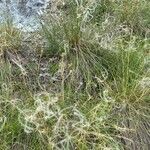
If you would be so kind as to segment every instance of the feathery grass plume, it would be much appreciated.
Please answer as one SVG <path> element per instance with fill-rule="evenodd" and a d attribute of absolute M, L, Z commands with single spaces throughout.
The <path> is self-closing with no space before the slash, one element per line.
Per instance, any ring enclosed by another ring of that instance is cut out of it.
<path fill-rule="evenodd" d="M 98 102 L 97 106 L 94 106 L 88 103 L 83 106 L 82 110 L 76 104 L 71 106 L 66 105 L 62 106 L 61 103 L 62 99 L 60 99 L 46 92 L 42 92 L 34 96 L 34 106 L 29 108 L 25 107 L 23 109 L 20 107 L 16 107 L 19 113 L 19 121 L 23 127 L 25 132 L 28 134 L 34 133 L 36 132 L 38 137 L 45 140 L 46 144 L 49 148 L 64 149 L 74 149 L 87 148 L 87 149 L 91 148 L 95 149 L 104 148 L 114 148 L 118 149 L 122 146 L 118 143 L 117 139 L 113 138 L 115 135 L 115 128 L 113 128 L 113 120 L 110 119 L 110 114 L 114 101 L 112 100 L 105 93 L 105 99 Z M 109 101 L 105 100 L 109 98 Z M 86 108 L 90 108 L 90 110 Z"/>

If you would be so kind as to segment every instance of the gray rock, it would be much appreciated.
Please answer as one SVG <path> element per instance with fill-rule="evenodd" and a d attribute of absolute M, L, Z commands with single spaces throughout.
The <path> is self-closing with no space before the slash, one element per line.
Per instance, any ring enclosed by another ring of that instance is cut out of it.
<path fill-rule="evenodd" d="M 23 30 L 28 32 L 33 31 L 39 28 L 39 24 L 38 17 L 42 15 L 45 11 L 50 2 L 50 0 L 0 0 L 0 22 L 2 22 L 7 18 L 8 20 L 8 16 L 11 16 L 11 18 L 16 27 L 17 27 Z"/>

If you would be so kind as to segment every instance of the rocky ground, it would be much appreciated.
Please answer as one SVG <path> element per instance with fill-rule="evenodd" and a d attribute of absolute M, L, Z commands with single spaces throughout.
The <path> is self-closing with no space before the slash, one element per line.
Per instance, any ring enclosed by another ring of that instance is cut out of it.
<path fill-rule="evenodd" d="M 38 27 L 39 29 L 39 22 L 38 18 L 45 13 L 47 9 L 49 9 L 51 4 L 51 0 L 1 0 L 0 3 L 0 9 L 1 7 L 0 14 L 0 22 L 2 22 L 7 18 L 8 20 L 8 16 L 12 19 L 15 26 L 24 31 L 29 32 L 36 30 Z"/>

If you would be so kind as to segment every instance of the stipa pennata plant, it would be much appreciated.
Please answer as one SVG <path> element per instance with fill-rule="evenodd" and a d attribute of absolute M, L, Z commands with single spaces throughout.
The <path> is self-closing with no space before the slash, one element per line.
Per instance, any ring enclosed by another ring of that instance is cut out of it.
<path fill-rule="evenodd" d="M 50 16 L 50 23 L 46 23 L 42 25 L 44 35 L 48 42 L 47 43 L 48 47 L 47 51 L 54 56 L 58 54 L 61 55 L 63 52 L 63 57 L 60 63 L 64 60 L 65 68 L 64 67 L 65 74 L 63 75 L 66 80 L 69 84 L 69 89 L 72 90 L 72 89 L 77 90 L 82 83 L 82 87 L 87 89 L 87 92 L 91 92 L 93 85 L 97 87 L 95 77 L 103 79 L 107 77 L 107 72 L 100 62 L 101 58 L 97 56 L 98 47 L 98 43 L 95 42 L 95 33 L 97 28 L 96 25 L 91 24 L 92 17 L 92 13 L 94 12 L 97 5 L 97 1 L 89 1 L 85 2 L 81 1 L 77 1 L 71 0 L 73 1 L 67 1 L 64 10 L 59 10 L 59 16 L 57 20 L 54 16 Z"/>
<path fill-rule="evenodd" d="M 41 92 L 43 93 L 36 94 L 34 98 L 34 106 L 30 108 L 22 108 L 18 105 L 14 106 L 18 109 L 20 115 L 18 119 L 24 129 L 25 132 L 29 134 L 34 133 L 38 133 L 37 135 L 46 140 L 49 147 L 59 149 L 71 149 L 84 147 L 87 148 L 91 147 L 94 149 L 98 149 L 102 147 L 109 148 L 119 148 L 120 146 L 116 139 L 111 138 L 115 134 L 111 130 L 113 126 L 110 120 L 110 112 L 114 102 L 107 94 L 108 93 L 104 92 L 104 96 L 105 96 L 104 100 L 100 101 L 98 105 L 92 108 L 89 112 L 88 118 L 76 104 L 71 106 L 66 106 L 62 107 L 60 101 L 63 100 L 58 97 L 46 92 Z M 107 124 L 107 130 L 105 130 L 105 124 Z M 85 106 L 84 110 L 87 107 Z M 109 125 L 108 127 L 108 123 L 110 123 Z"/>
<path fill-rule="evenodd" d="M 145 58 L 145 54 L 147 50 L 146 51 L 145 44 L 146 46 L 145 40 L 141 40 L 141 39 L 132 35 L 126 34 L 128 35 L 123 38 L 118 38 L 115 43 L 116 44 L 115 47 L 116 48 L 113 52 L 112 50 L 110 51 L 103 50 L 103 53 L 101 52 L 102 57 L 105 61 L 102 62 L 102 64 L 108 71 L 108 81 L 112 81 L 113 79 L 113 85 L 114 87 L 114 83 L 117 89 L 118 93 L 127 95 L 131 92 L 134 92 L 130 90 L 132 89 L 133 90 L 137 87 L 138 83 L 146 72 L 145 69 L 145 62 L 144 64 Z M 129 37 L 130 39 L 130 40 L 128 39 Z M 115 63 L 114 61 L 115 59 Z"/>
<path fill-rule="evenodd" d="M 119 115 L 116 115 L 117 123 L 121 128 L 120 132 L 120 136 L 123 136 L 123 140 L 127 149 L 133 146 L 136 147 L 139 145 L 147 147 L 148 139 L 147 135 L 150 133 L 146 129 L 149 125 L 149 121 L 146 121 L 149 117 L 149 110 L 147 109 L 149 106 L 148 100 L 150 91 L 149 88 L 149 75 L 148 70 L 147 63 L 145 63 L 145 55 L 148 56 L 147 49 L 148 44 L 147 43 L 147 39 L 143 39 L 136 37 L 131 34 L 131 35 L 120 39 L 116 47 L 120 48 L 113 52 L 112 51 L 108 53 L 103 53 L 103 57 L 108 60 L 105 63 L 107 69 L 108 66 L 108 72 L 109 76 L 107 80 L 112 89 L 111 96 L 116 100 L 114 108 L 114 119 L 116 114 L 119 112 Z M 127 132 L 122 131 L 123 127 L 124 127 Z M 143 125 L 142 120 L 146 120 Z M 142 134 L 140 133 L 144 133 L 144 137 Z M 136 139 L 134 142 L 133 139 Z M 138 135 L 139 139 L 137 139 Z M 110 57 L 108 57 L 111 56 L 111 60 Z M 115 62 L 112 61 L 115 60 Z"/>
<path fill-rule="evenodd" d="M 11 19 L 10 20 L 9 18 L 5 20 L 0 26 L 0 55 L 5 55 L 7 51 L 16 52 L 17 52 L 19 48 L 21 45 L 22 32 L 18 29 L 15 27 L 14 26 Z"/>

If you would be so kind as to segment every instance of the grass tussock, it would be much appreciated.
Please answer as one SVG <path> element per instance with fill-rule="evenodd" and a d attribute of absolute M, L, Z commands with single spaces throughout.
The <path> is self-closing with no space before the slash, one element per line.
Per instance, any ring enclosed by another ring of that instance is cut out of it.
<path fill-rule="evenodd" d="M 5 55 L 6 52 L 8 51 L 17 52 L 19 48 L 21 45 L 21 41 L 22 35 L 21 31 L 18 30 L 20 29 L 15 28 L 13 24 L 12 23 L 11 19 L 6 20 L 4 23 L 3 22 L 0 26 L 0 56 Z"/>
<path fill-rule="evenodd" d="M 44 16 L 41 22 L 41 30 L 34 33 L 39 38 L 26 42 L 22 36 L 22 32 L 17 29 L 9 22 L 0 26 L 1 35 L 0 42 L 0 53 L 1 57 L 0 66 L 0 149 L 4 150 L 10 149 L 49 150 L 53 149 L 60 150 L 86 150 L 90 149 L 97 150 L 103 150 L 107 149 L 118 150 L 138 150 L 149 150 L 150 133 L 149 130 L 150 124 L 149 120 L 150 79 L 149 59 L 150 57 L 149 48 L 150 44 L 149 35 L 149 21 L 150 16 L 148 12 L 149 4 L 147 0 L 143 1 L 133 0 L 129 1 L 125 0 L 121 1 L 99 0 L 86 1 L 74 0 L 66 1 L 56 1 L 51 13 Z M 33 51 L 34 45 L 37 50 Z"/>

